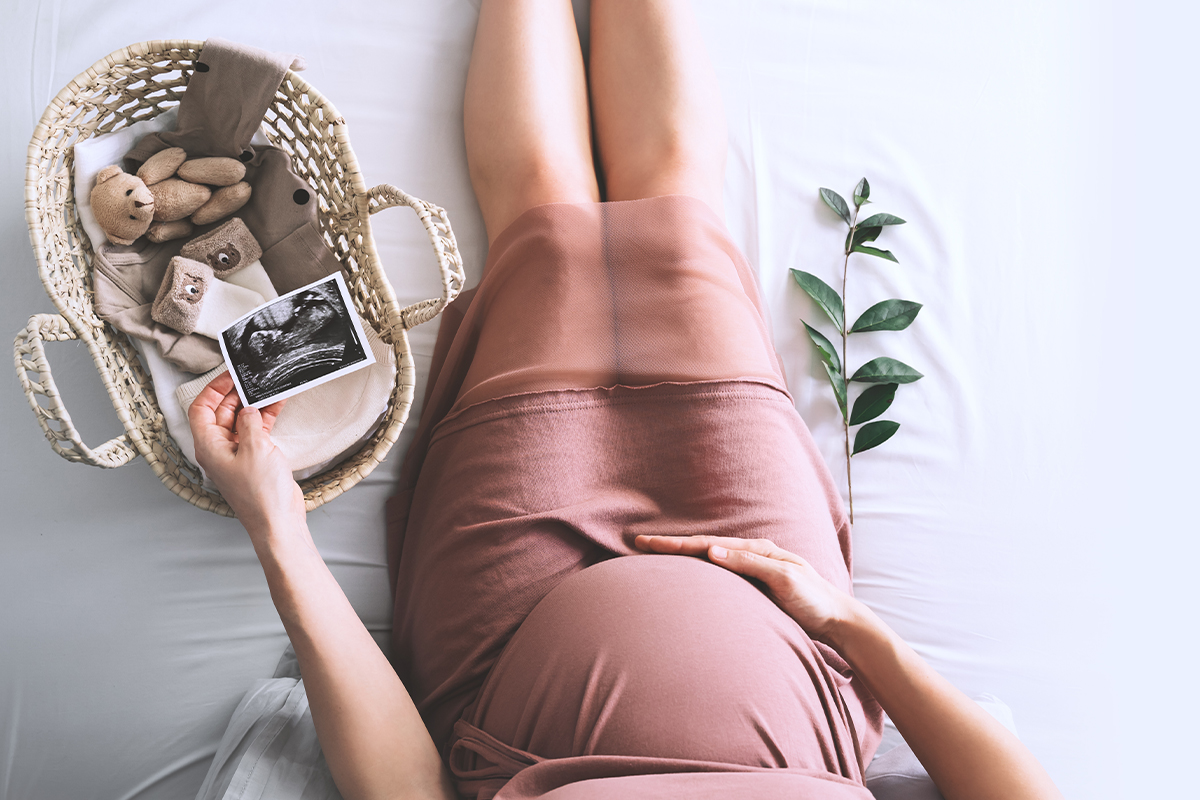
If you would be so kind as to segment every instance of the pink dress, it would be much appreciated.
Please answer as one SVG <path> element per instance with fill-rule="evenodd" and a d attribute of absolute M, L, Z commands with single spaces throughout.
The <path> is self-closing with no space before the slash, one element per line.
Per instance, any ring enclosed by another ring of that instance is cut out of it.
<path fill-rule="evenodd" d="M 757 797 L 870 798 L 862 777 L 880 737 L 881 710 L 837 653 L 811 639 L 751 582 L 698 558 L 641 554 L 631 546 L 637 533 L 731 535 L 768 538 L 806 558 L 831 583 L 850 591 L 850 529 L 835 485 L 792 401 L 761 310 L 753 273 L 715 214 L 699 199 L 673 196 L 617 203 L 545 205 L 527 211 L 494 241 L 480 285 L 457 299 L 444 313 L 422 420 L 389 509 L 389 559 L 395 594 L 393 660 L 466 798 Z"/>

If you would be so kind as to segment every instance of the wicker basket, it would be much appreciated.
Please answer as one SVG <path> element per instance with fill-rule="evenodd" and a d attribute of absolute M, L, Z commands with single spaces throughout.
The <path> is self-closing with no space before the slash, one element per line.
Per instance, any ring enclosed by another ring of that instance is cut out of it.
<path fill-rule="evenodd" d="M 200 471 L 182 455 L 168 431 L 150 380 L 128 338 L 96 316 L 93 303 L 92 247 L 80 224 L 73 193 L 73 144 L 153 117 L 179 103 L 203 45 L 202 41 L 149 41 L 114 52 L 77 77 L 53 99 L 36 128 L 28 152 L 26 178 L 26 217 L 42 283 L 60 313 L 34 315 L 15 341 L 15 365 L 29 402 L 54 452 L 69 460 L 107 468 L 120 467 L 140 454 L 169 489 L 192 504 L 229 517 L 233 513 L 220 496 L 203 487 Z M 406 330 L 434 318 L 462 289 L 465 274 L 445 210 L 384 184 L 367 190 L 350 144 L 345 123 L 333 105 L 298 75 L 288 71 L 262 124 L 270 143 L 290 153 L 294 170 L 311 185 L 318 200 L 320 226 L 324 239 L 338 257 L 359 314 L 395 352 L 397 377 L 382 424 L 358 451 L 334 467 L 301 483 L 309 511 L 354 486 L 380 463 L 398 437 L 414 397 L 415 372 Z M 443 296 L 401 309 L 382 269 L 371 232 L 369 216 L 396 205 L 407 205 L 417 213 L 435 250 L 443 285 Z M 83 443 L 58 392 L 45 353 L 44 342 L 80 339 L 86 343 L 125 433 L 93 449 Z"/>

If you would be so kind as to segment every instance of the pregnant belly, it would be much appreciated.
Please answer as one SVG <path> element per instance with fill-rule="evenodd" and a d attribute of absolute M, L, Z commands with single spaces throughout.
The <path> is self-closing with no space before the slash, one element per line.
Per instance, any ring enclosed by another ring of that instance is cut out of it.
<path fill-rule="evenodd" d="M 612 558 L 570 576 L 544 598 L 517 631 L 489 675 L 475 705 L 464 714 L 465 720 L 513 749 L 542 758 L 594 755 L 645 756 L 773 767 L 796 767 L 842 773 L 846 758 L 855 758 L 854 729 L 840 691 L 848 680 L 828 665 L 821 651 L 793 621 L 747 580 L 705 561 L 680 556 L 642 555 Z"/>

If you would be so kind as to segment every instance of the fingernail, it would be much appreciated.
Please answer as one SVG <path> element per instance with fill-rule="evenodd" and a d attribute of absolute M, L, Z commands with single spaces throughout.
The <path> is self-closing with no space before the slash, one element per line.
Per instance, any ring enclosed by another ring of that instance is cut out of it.
<path fill-rule="evenodd" d="M 710 550 L 710 555 L 715 559 L 723 559 L 727 557 L 728 551 L 724 548 L 720 546 L 713 546 Z"/>

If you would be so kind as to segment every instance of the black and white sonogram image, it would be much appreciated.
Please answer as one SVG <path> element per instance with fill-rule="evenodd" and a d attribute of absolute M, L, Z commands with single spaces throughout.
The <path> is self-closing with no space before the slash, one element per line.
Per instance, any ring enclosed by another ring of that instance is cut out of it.
<path fill-rule="evenodd" d="M 349 299 L 342 276 L 337 274 L 288 294 L 246 315 L 222 331 L 222 349 L 236 380 L 241 398 L 246 405 L 263 406 L 373 363 L 374 358 Z"/>

